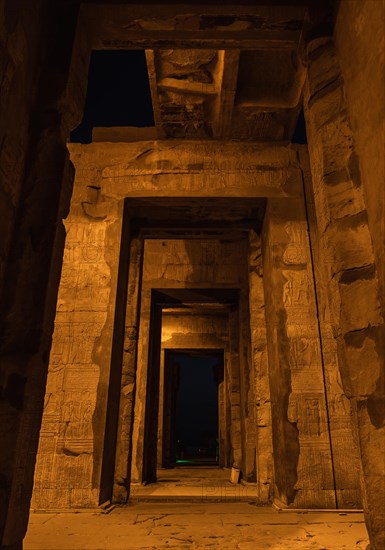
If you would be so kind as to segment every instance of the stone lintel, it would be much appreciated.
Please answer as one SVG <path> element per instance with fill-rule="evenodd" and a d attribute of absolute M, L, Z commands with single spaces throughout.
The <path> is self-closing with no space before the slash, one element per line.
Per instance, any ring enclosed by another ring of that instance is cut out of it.
<path fill-rule="evenodd" d="M 218 49 L 239 48 L 242 42 L 242 48 L 258 49 L 291 48 L 298 46 L 303 24 L 307 11 L 306 6 L 281 6 L 279 11 L 273 6 L 207 5 L 195 6 L 179 4 L 159 5 L 114 5 L 113 11 L 108 4 L 87 4 L 82 6 L 82 14 L 86 21 L 92 37 L 92 47 L 105 49 L 156 48 L 181 48 L 198 47 Z"/>
<path fill-rule="evenodd" d="M 287 197 L 301 196 L 302 191 L 302 177 L 295 150 L 289 145 L 252 144 L 248 143 L 212 141 L 160 140 L 126 143 L 117 143 L 67 144 L 76 170 L 75 184 L 80 188 L 86 186 L 100 189 L 103 196 L 115 200 L 130 197 Z"/>

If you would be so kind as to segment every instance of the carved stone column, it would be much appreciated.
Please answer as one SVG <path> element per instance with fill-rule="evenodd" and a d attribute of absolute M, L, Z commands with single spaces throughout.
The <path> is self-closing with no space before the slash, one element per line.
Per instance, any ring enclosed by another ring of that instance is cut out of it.
<path fill-rule="evenodd" d="M 242 447 L 241 424 L 241 401 L 240 394 L 241 390 L 240 383 L 239 360 L 238 310 L 233 310 L 229 312 L 230 353 L 230 361 L 231 409 L 231 444 L 233 464 L 236 468 L 241 468 L 242 464 Z"/>
<path fill-rule="evenodd" d="M 270 496 L 273 473 L 273 459 L 271 413 L 271 407 L 268 366 L 267 336 L 265 312 L 265 303 L 263 283 L 262 253 L 260 239 L 254 231 L 249 231 L 249 300 L 253 374 L 252 382 L 254 386 L 255 398 L 256 446 L 256 472 L 259 491 L 259 498 L 261 502 L 268 502 Z"/>
<path fill-rule="evenodd" d="M 308 154 L 306 146 L 299 146 L 299 154 L 304 175 L 305 189 L 313 262 L 317 296 L 320 331 L 322 342 L 322 353 L 325 375 L 325 386 L 326 390 L 332 449 L 337 501 L 338 508 L 362 508 L 362 502 L 358 472 L 360 467 L 357 443 L 354 437 L 351 406 L 343 388 L 339 368 L 339 362 L 337 341 L 334 336 L 336 331 L 332 321 L 333 315 L 330 297 L 330 280 L 328 280 L 328 265 L 330 258 L 326 250 L 323 235 L 317 225 Z"/>
<path fill-rule="evenodd" d="M 310 163 L 315 211 L 322 249 L 326 260 L 328 298 L 331 305 L 333 337 L 337 346 L 339 361 L 339 373 L 344 394 L 350 402 L 353 412 L 354 425 L 362 467 L 361 479 L 365 514 L 371 543 L 376 550 L 385 546 L 385 507 L 385 400 L 384 321 L 381 314 L 377 269 L 368 222 L 368 215 L 361 181 L 360 164 L 346 107 L 343 80 L 333 42 L 330 37 L 321 37 L 308 44 L 308 74 L 304 96 L 305 116 L 309 145 Z"/>
<path fill-rule="evenodd" d="M 3 75 L 0 117 L 0 146 L 1 181 L 0 188 L 2 208 L 0 238 L 0 335 L 0 374 L 3 398 L 0 405 L 0 476 L 2 480 L 0 491 L 0 545 L 15 548 L 21 546 L 27 527 L 42 410 L 64 242 L 62 219 L 67 215 L 74 173 L 65 147 L 71 126 L 67 113 L 71 101 L 65 101 L 78 12 L 77 2 L 52 7 L 49 2 L 37 1 L 32 10 L 29 2 L 23 1 L 16 4 L 10 0 L 2 3 L 1 41 L 5 48 L 3 54 L 5 71 Z M 73 104 L 73 109 L 79 114 L 78 105 Z"/>
<path fill-rule="evenodd" d="M 131 443 L 135 397 L 135 386 L 137 351 L 139 328 L 140 296 L 143 256 L 143 239 L 137 237 L 131 240 L 130 248 L 127 299 L 124 337 L 122 367 L 120 400 L 117 437 L 117 443 L 115 465 L 113 497 L 114 502 L 126 502 L 129 495 L 131 472 L 131 458 L 132 452 Z"/>
<path fill-rule="evenodd" d="M 313 507 L 332 508 L 336 506 L 331 450 L 322 361 L 316 307 L 313 276 L 304 200 L 300 198 L 283 200 L 269 198 L 263 232 L 264 284 L 265 294 L 273 434 L 275 495 L 283 504 L 301 508 Z"/>

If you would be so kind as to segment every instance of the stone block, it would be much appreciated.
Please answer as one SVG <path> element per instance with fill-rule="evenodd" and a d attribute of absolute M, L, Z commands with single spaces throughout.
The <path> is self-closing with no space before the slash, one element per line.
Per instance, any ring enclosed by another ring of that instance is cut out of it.
<path fill-rule="evenodd" d="M 381 318 L 380 305 L 378 299 L 378 287 L 376 279 L 360 279 L 348 284 L 340 284 L 341 329 L 344 333 L 360 330 L 370 326 L 381 324 L 382 320 Z"/>
<path fill-rule="evenodd" d="M 308 72 L 310 85 L 310 93 L 311 97 L 320 92 L 329 84 L 336 81 L 340 75 L 340 69 L 334 44 L 330 37 L 320 37 L 319 39 L 315 39 L 309 44 L 307 53 L 310 61 Z"/>
<path fill-rule="evenodd" d="M 343 177 L 343 181 L 332 184 L 328 184 L 325 189 L 325 193 L 328 203 L 331 220 L 337 220 L 349 216 L 353 216 L 364 211 L 365 205 L 361 188 L 354 184 L 354 182 L 348 179 Z"/>
<path fill-rule="evenodd" d="M 366 336 L 364 331 L 356 335 L 354 345 L 351 337 L 347 340 L 346 351 L 347 377 L 348 383 L 344 383 L 345 392 L 349 398 L 354 397 L 366 397 L 374 393 L 377 387 L 383 363 L 383 358 L 379 353 L 378 347 L 375 340 L 370 337 L 370 335 Z"/>
<path fill-rule="evenodd" d="M 373 260 L 371 237 L 366 223 L 360 215 L 350 217 L 337 222 L 330 226 L 326 233 L 327 243 L 327 256 L 326 260 L 334 274 L 344 271 L 371 265 Z"/>

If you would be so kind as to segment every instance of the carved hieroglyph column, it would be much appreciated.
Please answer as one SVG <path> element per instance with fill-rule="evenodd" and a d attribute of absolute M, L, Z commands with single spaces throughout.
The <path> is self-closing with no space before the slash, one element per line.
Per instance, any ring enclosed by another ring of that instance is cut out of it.
<path fill-rule="evenodd" d="M 238 314 L 238 310 L 232 310 L 229 314 L 230 366 L 230 374 L 231 388 L 230 392 L 231 412 L 231 442 L 233 465 L 237 468 L 242 468 L 242 444 L 241 421 L 241 398 L 240 394 L 241 390 L 240 381 L 239 355 Z"/>
<path fill-rule="evenodd" d="M 332 305 L 329 298 L 330 280 L 328 283 L 328 265 L 330 258 L 325 249 L 323 235 L 317 224 L 308 155 L 307 146 L 298 146 L 304 178 L 307 209 L 317 296 L 320 331 L 322 342 L 322 354 L 324 366 L 327 401 L 335 480 L 337 504 L 340 509 L 362 508 L 362 503 L 359 478 L 359 464 L 358 447 L 354 437 L 351 406 L 342 386 L 340 371 L 335 327 L 332 320 L 333 316 Z"/>
<path fill-rule="evenodd" d="M 253 377 L 251 381 L 254 387 L 255 397 L 256 448 L 256 471 L 259 490 L 259 501 L 268 502 L 270 494 L 273 472 L 273 461 L 271 413 L 268 362 L 267 341 L 265 311 L 265 302 L 263 284 L 262 253 L 260 239 L 254 231 L 249 231 L 249 300 Z"/>
<path fill-rule="evenodd" d="M 269 199 L 265 219 L 263 233 L 264 281 L 269 359 L 269 370 L 273 434 L 275 495 L 283 504 L 301 508 L 314 507 L 333 508 L 336 504 L 325 392 L 311 259 L 304 199 Z"/>
<path fill-rule="evenodd" d="M 245 481 L 252 482 L 256 482 L 256 435 L 255 410 L 254 364 L 251 357 L 250 342 L 250 321 L 248 292 L 245 290 L 240 292 L 240 296 L 238 308 L 238 319 L 239 327 L 238 331 L 239 343 L 240 391 L 242 441 L 242 477 Z"/>
<path fill-rule="evenodd" d="M 362 488 L 365 514 L 371 543 L 376 550 L 385 546 L 385 520 L 385 398 L 384 325 L 380 307 L 378 278 L 360 171 L 360 160 L 357 154 L 346 106 L 342 76 L 333 42 L 330 37 L 323 37 L 312 41 L 308 47 L 308 73 L 304 96 L 305 116 L 309 145 L 310 165 L 312 176 L 312 191 L 322 254 L 325 259 L 327 295 L 331 306 L 331 322 L 339 359 L 339 373 L 344 394 L 351 404 L 362 469 Z"/>
<path fill-rule="evenodd" d="M 113 321 L 115 308 L 123 207 L 123 203 L 104 201 L 95 188 L 78 185 L 73 194 L 70 214 L 65 223 L 67 233 L 47 383 L 43 416 L 35 475 L 33 507 L 39 509 L 89 507 L 98 506 L 99 502 L 101 473 L 113 334 Z"/>
<path fill-rule="evenodd" d="M 143 238 L 137 237 L 132 240 L 130 245 L 128 283 L 126 312 L 124 334 L 122 369 L 118 425 L 116 445 L 116 451 L 113 494 L 113 502 L 126 502 L 129 494 L 131 471 L 131 440 L 133 420 L 137 351 L 139 327 L 140 294 L 143 256 Z"/>

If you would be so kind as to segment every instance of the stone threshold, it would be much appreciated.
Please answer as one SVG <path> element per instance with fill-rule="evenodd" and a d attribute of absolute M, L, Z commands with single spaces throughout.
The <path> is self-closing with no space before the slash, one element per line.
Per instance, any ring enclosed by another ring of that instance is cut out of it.
<path fill-rule="evenodd" d="M 353 509 L 331 508 L 326 509 L 322 508 L 293 508 L 277 504 L 276 502 L 272 502 L 271 508 L 279 512 L 298 513 L 332 513 L 342 515 L 356 513 L 363 514 L 363 509 L 359 509 L 357 508 Z"/>

